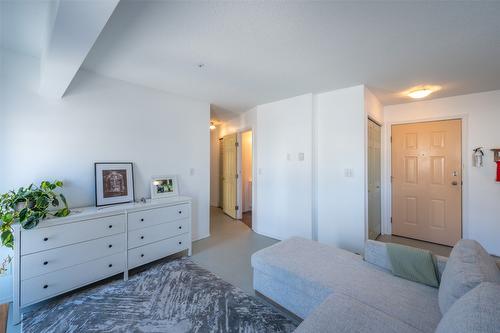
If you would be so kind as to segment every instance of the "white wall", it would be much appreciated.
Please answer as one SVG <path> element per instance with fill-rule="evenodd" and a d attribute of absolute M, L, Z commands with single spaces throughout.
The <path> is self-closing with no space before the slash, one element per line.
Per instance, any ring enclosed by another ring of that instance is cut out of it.
<path fill-rule="evenodd" d="M 283 239 L 292 236 L 312 237 L 312 93 L 263 105 L 257 106 L 257 117 L 258 131 L 255 135 L 258 139 L 253 149 L 257 151 L 257 173 L 254 177 L 258 178 L 257 199 L 258 204 L 256 213 L 258 221 L 257 232 L 279 239 Z M 299 161 L 299 154 L 303 154 L 304 159 Z"/>
<path fill-rule="evenodd" d="M 465 155 L 463 157 L 464 168 L 463 207 L 463 237 L 478 240 L 491 254 L 500 255 L 500 216 L 497 211 L 500 203 L 500 183 L 495 183 L 495 165 L 492 152 L 488 149 L 495 148 L 500 148 L 500 133 L 498 129 L 500 122 L 500 91 L 487 92 L 398 105 L 384 107 L 384 114 L 387 130 L 389 131 L 391 123 L 431 120 L 439 118 L 453 118 L 464 117 L 465 133 L 463 141 Z M 472 149 L 480 146 L 484 147 L 486 155 L 483 168 L 472 168 Z M 385 199 L 387 210 L 390 213 L 390 192 L 388 192 Z M 385 167 L 385 179 L 387 186 L 390 174 L 389 168 Z M 389 140 L 385 139 L 386 151 L 389 146 Z M 385 221 L 388 225 L 389 214 L 385 214 Z M 390 158 L 386 152 L 386 159 Z"/>
<path fill-rule="evenodd" d="M 237 118 L 225 123 L 221 131 L 221 136 L 252 127 L 254 143 L 254 230 L 259 233 L 280 239 L 295 235 L 311 238 L 356 252 L 363 252 L 366 230 L 366 136 L 368 115 L 377 120 L 382 121 L 382 106 L 371 92 L 363 86 L 358 86 L 315 95 L 309 94 L 259 106 Z M 352 177 L 345 177 L 345 169 L 352 169 Z M 304 152 L 304 161 L 299 161 L 297 155 Z"/>
<path fill-rule="evenodd" d="M 316 166 L 317 188 L 317 219 L 318 241 L 333 245 L 359 253 L 363 252 L 365 237 L 366 204 L 365 145 L 366 119 L 364 95 L 365 87 L 363 85 L 315 95 L 316 142 L 317 148 Z M 348 172 L 353 173 L 349 177 Z"/>
<path fill-rule="evenodd" d="M 65 182 L 64 192 L 71 207 L 94 205 L 94 161 L 134 161 L 135 198 L 150 197 L 149 182 L 152 175 L 175 174 L 179 176 L 180 194 L 193 196 L 193 238 L 197 239 L 209 236 L 209 187 L 210 171 L 209 104 L 80 71 L 63 99 L 49 100 L 40 97 L 36 92 L 37 86 L 38 59 L 15 55 L 7 57 L 2 77 L 2 98 L 0 102 L 0 121 L 3 131 L 0 143 L 2 176 L 0 180 L 0 192 L 46 179 L 59 179 Z"/>
<path fill-rule="evenodd" d="M 220 147 L 219 134 L 220 128 L 219 126 L 210 132 L 210 205 L 216 207 L 220 207 Z"/>

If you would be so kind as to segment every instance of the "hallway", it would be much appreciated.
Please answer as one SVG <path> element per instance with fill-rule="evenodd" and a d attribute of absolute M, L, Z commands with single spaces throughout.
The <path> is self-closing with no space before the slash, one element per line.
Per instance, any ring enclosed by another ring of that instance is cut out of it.
<path fill-rule="evenodd" d="M 193 256 L 190 258 L 196 263 L 202 267 L 209 270 L 223 279 L 245 291 L 250 294 L 254 294 L 253 286 L 252 271 L 250 259 L 252 254 L 261 249 L 277 243 L 277 240 L 257 234 L 246 225 L 239 220 L 235 220 L 224 214 L 220 208 L 211 207 L 210 216 L 210 230 L 211 236 L 193 243 Z"/>

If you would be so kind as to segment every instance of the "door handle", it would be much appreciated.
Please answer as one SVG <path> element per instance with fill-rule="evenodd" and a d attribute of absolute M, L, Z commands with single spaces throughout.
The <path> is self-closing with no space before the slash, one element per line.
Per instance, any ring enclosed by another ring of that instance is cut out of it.
<path fill-rule="evenodd" d="M 456 181 L 452 181 L 451 185 L 456 186 L 458 185 L 458 182 Z"/>

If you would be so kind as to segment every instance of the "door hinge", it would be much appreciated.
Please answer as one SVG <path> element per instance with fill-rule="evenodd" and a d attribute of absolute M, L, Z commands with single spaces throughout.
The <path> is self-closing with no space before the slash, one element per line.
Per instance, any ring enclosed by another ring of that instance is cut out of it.
<path fill-rule="evenodd" d="M 239 210 L 239 206 L 237 204 L 235 207 L 236 212 L 237 211 Z"/>
<path fill-rule="evenodd" d="M 239 142 L 235 142 L 235 146 L 238 147 L 239 147 Z"/>
<path fill-rule="evenodd" d="M 390 142 L 392 143 L 392 135 L 390 138 Z"/>
<path fill-rule="evenodd" d="M 239 175 L 237 174 L 235 174 L 235 178 L 238 179 Z"/>
<path fill-rule="evenodd" d="M 390 219 L 390 222 L 392 225 L 393 221 L 392 216 Z"/>

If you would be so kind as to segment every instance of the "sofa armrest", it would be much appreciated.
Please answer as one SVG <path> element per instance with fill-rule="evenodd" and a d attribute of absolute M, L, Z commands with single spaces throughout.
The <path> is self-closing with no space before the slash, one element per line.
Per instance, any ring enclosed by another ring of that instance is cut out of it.
<path fill-rule="evenodd" d="M 386 243 L 372 240 L 367 240 L 365 244 L 365 251 L 364 260 L 367 262 L 387 270 L 392 271 L 391 263 L 387 254 Z M 439 277 L 440 279 L 445 268 L 448 258 L 436 255 L 435 254 L 437 268 L 438 268 Z"/>

